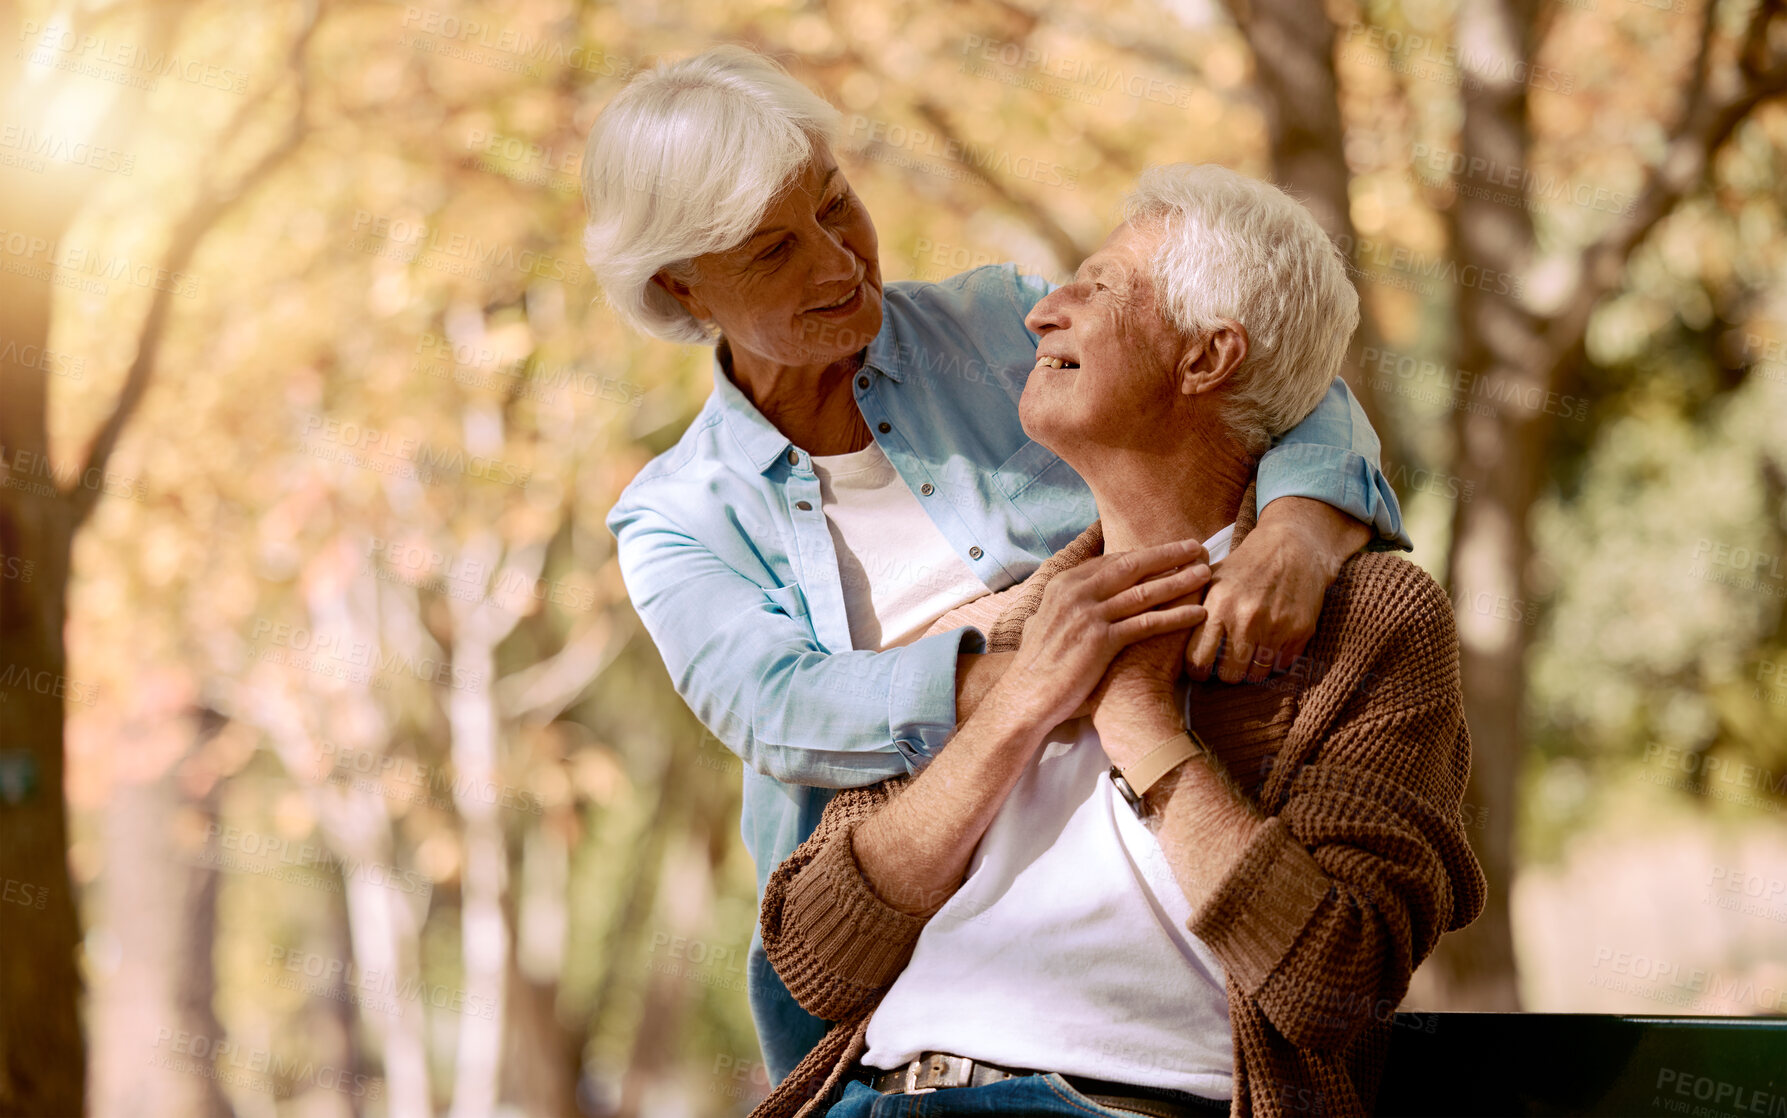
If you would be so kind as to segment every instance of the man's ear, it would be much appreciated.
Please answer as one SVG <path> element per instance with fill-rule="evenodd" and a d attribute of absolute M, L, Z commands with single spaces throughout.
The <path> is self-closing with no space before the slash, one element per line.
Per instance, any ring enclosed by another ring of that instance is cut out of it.
<path fill-rule="evenodd" d="M 1238 321 L 1223 318 L 1209 336 L 1189 347 L 1180 359 L 1177 371 L 1181 392 L 1187 396 L 1213 391 L 1229 380 L 1247 357 L 1249 343 L 1245 329 Z"/>
<path fill-rule="evenodd" d="M 663 269 L 652 276 L 650 282 L 666 292 L 698 321 L 706 323 L 711 317 L 701 299 L 694 291 L 689 283 L 670 277 Z"/>

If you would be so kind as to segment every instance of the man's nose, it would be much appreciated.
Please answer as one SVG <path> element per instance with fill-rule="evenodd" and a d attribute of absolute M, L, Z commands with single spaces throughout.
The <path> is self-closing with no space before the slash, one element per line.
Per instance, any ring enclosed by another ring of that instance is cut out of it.
<path fill-rule="evenodd" d="M 1065 287 L 1052 291 L 1036 304 L 1025 317 L 1024 324 L 1032 333 L 1041 335 L 1046 328 L 1058 328 L 1067 326 Z"/>

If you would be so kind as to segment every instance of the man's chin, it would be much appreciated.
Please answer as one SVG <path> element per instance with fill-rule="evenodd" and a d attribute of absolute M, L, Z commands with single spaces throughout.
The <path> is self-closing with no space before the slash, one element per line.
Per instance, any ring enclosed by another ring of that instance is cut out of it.
<path fill-rule="evenodd" d="M 1071 433 L 1057 416 L 1050 414 L 1050 409 L 1034 401 L 1029 387 L 1020 397 L 1019 406 L 1020 424 L 1026 435 L 1046 448 L 1059 454 L 1061 445 L 1071 441 Z"/>

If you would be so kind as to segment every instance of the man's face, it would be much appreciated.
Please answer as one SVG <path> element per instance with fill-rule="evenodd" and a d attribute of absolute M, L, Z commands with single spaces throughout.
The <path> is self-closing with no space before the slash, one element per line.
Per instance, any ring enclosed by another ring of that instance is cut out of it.
<path fill-rule="evenodd" d="M 1082 263 L 1074 281 L 1049 294 L 1026 316 L 1026 327 L 1040 335 L 1036 363 L 1020 400 L 1020 416 L 1025 432 L 1072 462 L 1075 449 L 1134 445 L 1173 407 L 1178 393 L 1176 370 L 1186 342 L 1158 308 L 1149 266 L 1161 243 L 1160 230 L 1138 228 L 1126 222 L 1113 231 L 1100 249 Z"/>
<path fill-rule="evenodd" d="M 882 282 L 878 264 L 876 233 L 869 215 L 824 147 L 770 207 L 754 233 L 736 248 L 695 259 L 699 279 L 677 297 L 699 318 L 716 323 L 735 355 L 782 365 L 825 365 L 854 353 L 872 341 L 882 325 Z"/>

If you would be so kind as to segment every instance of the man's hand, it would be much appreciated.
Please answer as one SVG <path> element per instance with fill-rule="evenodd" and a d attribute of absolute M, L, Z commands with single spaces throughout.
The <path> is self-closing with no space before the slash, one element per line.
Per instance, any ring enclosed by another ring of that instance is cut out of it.
<path fill-rule="evenodd" d="M 1176 697 L 1176 686 L 1183 673 L 1189 633 L 1172 632 L 1133 644 L 1118 654 L 1090 698 L 1091 716 L 1107 754 L 1120 769 L 1127 769 L 1144 751 L 1183 728 Z"/>
<path fill-rule="evenodd" d="M 1200 541 L 1185 540 L 1132 551 L 1099 555 L 1053 577 L 1045 589 L 1037 612 L 1027 623 L 1024 640 L 1009 670 L 996 687 L 1019 686 L 1044 729 L 1065 720 L 1086 700 L 1120 650 L 1139 641 L 1164 634 L 1183 645 L 1191 629 L 1205 621 L 1205 609 L 1197 600 L 1211 575 Z"/>
<path fill-rule="evenodd" d="M 1207 679 L 1213 670 L 1226 683 L 1261 682 L 1274 667 L 1289 669 L 1315 631 L 1325 596 L 1347 558 L 1371 539 L 1371 529 L 1345 513 L 1314 499 L 1285 496 L 1268 504 L 1255 528 L 1216 570 L 1204 597 L 1208 618 L 1192 635 L 1186 653 L 1187 670 L 1194 679 Z"/>

